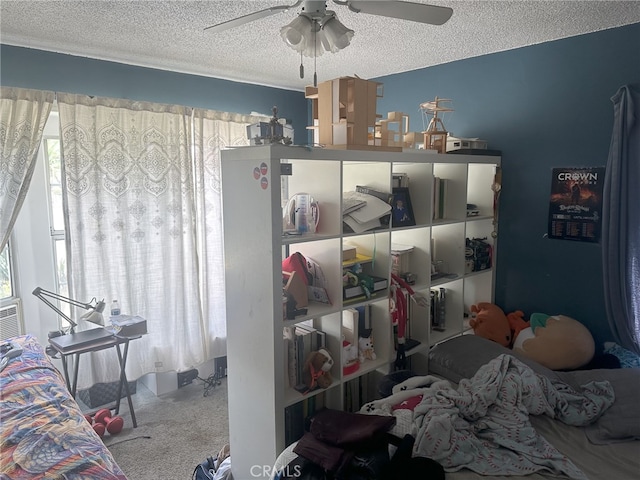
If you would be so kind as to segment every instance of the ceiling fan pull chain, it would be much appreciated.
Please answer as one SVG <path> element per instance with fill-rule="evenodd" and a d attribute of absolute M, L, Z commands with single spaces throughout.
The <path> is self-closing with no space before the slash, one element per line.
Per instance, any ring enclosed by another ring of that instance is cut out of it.
<path fill-rule="evenodd" d="M 301 61 L 300 66 L 300 78 L 303 79 L 304 77 L 304 73 L 303 56 L 301 51 L 300 56 Z"/>
<path fill-rule="evenodd" d="M 314 22 L 314 27 L 313 31 L 314 41 L 314 88 L 317 88 L 317 28 L 319 27 L 315 21 Z"/>

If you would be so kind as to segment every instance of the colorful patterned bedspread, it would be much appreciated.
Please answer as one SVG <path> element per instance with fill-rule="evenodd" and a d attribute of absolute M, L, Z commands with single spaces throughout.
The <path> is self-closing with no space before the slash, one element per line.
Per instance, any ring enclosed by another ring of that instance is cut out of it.
<path fill-rule="evenodd" d="M 0 479 L 78 479 L 127 479 L 100 438 L 85 419 L 78 405 L 67 390 L 65 381 L 35 338 L 28 335 L 10 339 L 23 349 L 22 356 L 13 359 L 0 374 Z"/>

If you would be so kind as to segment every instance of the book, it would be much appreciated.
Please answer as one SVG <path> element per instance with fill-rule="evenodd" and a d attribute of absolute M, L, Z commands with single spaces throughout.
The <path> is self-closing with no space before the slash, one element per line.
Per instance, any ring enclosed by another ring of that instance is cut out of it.
<path fill-rule="evenodd" d="M 438 205 L 439 211 L 438 210 L 439 217 L 437 218 L 443 219 L 447 218 L 447 212 L 446 205 L 447 203 L 446 198 L 447 200 L 448 179 L 441 178 L 440 180 L 439 197 L 439 201 Z"/>
<path fill-rule="evenodd" d="M 289 406 L 285 408 L 285 444 L 288 445 L 300 439 L 304 433 L 304 403 L 301 401 Z"/>
<path fill-rule="evenodd" d="M 433 220 L 437 220 L 441 218 L 439 215 L 440 209 L 440 191 L 441 185 L 440 178 L 434 175 L 433 180 L 433 195 L 432 199 L 433 207 L 433 217 L 432 215 Z"/>
<path fill-rule="evenodd" d="M 297 361 L 295 339 L 295 327 L 283 327 L 283 338 L 285 346 L 285 355 L 287 367 L 286 369 L 288 382 L 290 387 L 295 387 L 297 383 Z"/>
<path fill-rule="evenodd" d="M 296 328 L 300 328 L 304 333 L 310 336 L 310 348 L 309 352 L 318 350 L 326 346 L 326 336 L 325 332 L 317 329 L 311 325 L 302 323 L 296 326 Z"/>
<path fill-rule="evenodd" d="M 299 344 L 299 349 L 301 346 L 301 352 L 299 350 L 298 361 L 303 367 L 306 360 L 314 349 L 313 347 L 315 334 L 314 335 L 307 325 L 297 325 L 295 329 L 296 336 L 298 340 Z M 298 379 L 298 383 L 301 383 L 302 375 Z"/>
<path fill-rule="evenodd" d="M 353 286 L 347 286 L 343 288 L 343 299 L 351 299 L 362 295 L 367 296 L 367 293 L 362 285 L 357 285 Z M 386 289 L 388 286 L 388 279 L 381 277 L 373 276 L 369 276 L 373 281 L 373 289 L 368 293 L 374 293 Z"/>
<path fill-rule="evenodd" d="M 354 308 L 358 311 L 358 330 L 360 336 L 368 337 L 370 335 L 365 335 L 366 331 L 370 333 L 371 328 L 371 304 L 363 305 Z"/>
<path fill-rule="evenodd" d="M 445 331 L 446 315 L 446 288 L 440 288 L 438 289 L 431 289 L 430 293 L 431 299 L 430 305 L 431 327 L 433 330 L 440 331 Z"/>

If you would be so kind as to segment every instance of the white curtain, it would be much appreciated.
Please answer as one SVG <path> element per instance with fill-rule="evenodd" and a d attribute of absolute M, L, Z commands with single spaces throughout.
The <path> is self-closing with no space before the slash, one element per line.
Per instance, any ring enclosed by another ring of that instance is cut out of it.
<path fill-rule="evenodd" d="M 67 207 L 67 250 L 69 258 L 69 284 L 71 297 L 83 301 L 104 298 L 107 304 L 106 320 L 111 299 L 118 299 L 123 313 L 143 316 L 147 321 L 148 333 L 131 344 L 127 366 L 128 379 L 135 379 L 149 372 L 183 371 L 208 360 L 207 333 L 202 315 L 198 271 L 194 178 L 190 147 L 192 137 L 191 108 L 64 94 L 58 94 L 63 162 L 64 193 Z M 92 369 L 80 367 L 79 389 L 97 382 L 115 381 L 118 377 L 113 350 L 93 354 Z M 225 332 L 210 330 L 211 334 L 224 336 Z"/>
<path fill-rule="evenodd" d="M 207 345 L 210 357 L 226 356 L 226 336 L 216 335 L 216 332 L 226 331 L 226 311 L 225 306 L 223 240 L 221 202 L 220 152 L 227 147 L 248 145 L 246 126 L 250 123 L 269 120 L 268 117 L 253 117 L 208 110 L 196 109 L 193 114 L 194 124 L 194 156 L 196 191 L 197 222 L 200 265 L 200 283 L 205 329 L 209 341 Z"/>
<path fill-rule="evenodd" d="M 27 192 L 35 166 L 36 158 L 45 124 L 49 115 L 55 96 L 54 92 L 5 87 L 0 87 L 0 253 L 7 243 L 12 229 Z"/>
<path fill-rule="evenodd" d="M 151 372 L 183 371 L 216 357 L 226 355 L 226 321 L 221 203 L 220 151 L 231 146 L 249 145 L 245 128 L 250 122 L 269 121 L 269 117 L 240 115 L 199 109 L 58 93 L 60 116 L 65 202 L 68 208 L 67 229 L 71 297 L 85 301 L 105 298 L 108 310 L 111 300 L 117 298 L 124 313 L 146 318 L 149 333 L 131 344 L 127 366 L 128 379 L 134 379 Z M 92 369 L 80 368 L 79 388 L 118 379 L 113 352 L 93 353 Z"/>

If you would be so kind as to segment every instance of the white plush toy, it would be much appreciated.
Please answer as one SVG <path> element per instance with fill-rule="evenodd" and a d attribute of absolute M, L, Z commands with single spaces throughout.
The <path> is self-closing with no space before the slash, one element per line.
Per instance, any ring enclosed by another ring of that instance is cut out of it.
<path fill-rule="evenodd" d="M 362 364 L 366 359 L 370 360 L 374 360 L 377 358 L 373 346 L 373 340 L 372 336 L 367 337 L 359 337 L 359 359 Z"/>

